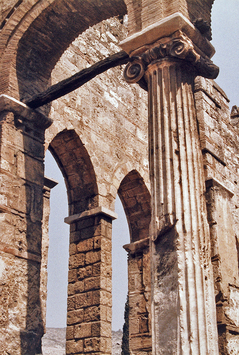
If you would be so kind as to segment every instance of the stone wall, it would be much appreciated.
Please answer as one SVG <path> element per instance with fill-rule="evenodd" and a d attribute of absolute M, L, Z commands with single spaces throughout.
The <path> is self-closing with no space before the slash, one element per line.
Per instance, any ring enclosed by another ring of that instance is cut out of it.
<path fill-rule="evenodd" d="M 42 221 L 43 204 L 44 166 L 43 162 L 44 154 L 44 122 L 40 114 L 34 113 L 23 105 L 17 104 L 17 108 L 23 108 L 24 114 L 15 118 L 13 112 L 7 113 L 6 109 L 13 103 L 11 99 L 1 97 L 0 139 L 1 145 L 0 165 L 1 169 L 1 202 L 0 206 L 1 220 L 1 239 L 0 243 L 1 263 L 1 319 L 0 342 L 3 353 L 30 354 L 40 347 L 41 338 L 44 333 L 43 309 L 40 298 L 41 273 Z M 30 119 L 38 121 L 40 127 L 33 123 Z M 45 293 L 45 282 L 42 291 Z M 15 108 L 9 109 L 15 112 Z"/>
<path fill-rule="evenodd" d="M 201 142 L 204 159 L 205 177 L 207 191 L 206 195 L 211 239 L 211 253 L 214 272 L 215 292 L 217 308 L 217 315 L 219 338 L 219 344 L 220 354 L 236 354 L 238 351 L 238 340 L 239 336 L 238 319 L 238 312 L 239 282 L 238 276 L 239 272 L 238 257 L 238 237 L 237 233 L 239 216 L 238 215 L 238 162 L 238 131 L 237 120 L 230 118 L 229 101 L 226 95 L 220 87 L 214 82 L 201 78 L 197 78 L 195 85 L 195 95 Z"/>
<path fill-rule="evenodd" d="M 146 183 L 148 187 L 147 124 L 146 93 L 137 86 L 129 87 L 122 79 L 122 68 L 118 67 L 99 76 L 79 89 L 53 103 L 50 114 L 54 121 L 53 125 L 46 133 L 46 142 L 55 157 L 65 177 L 68 188 L 69 206 L 69 213 L 73 215 L 100 206 L 113 210 L 115 198 L 118 191 L 124 205 L 130 228 L 132 242 L 149 237 L 150 208 L 150 198 Z M 95 247 L 93 241 L 96 236 L 97 223 L 94 218 L 71 224 L 71 250 L 69 278 L 69 312 L 67 336 L 68 343 L 67 348 L 68 353 L 72 353 L 77 350 L 92 351 L 90 343 L 97 342 L 99 350 L 105 353 L 110 352 L 111 316 L 111 260 L 110 256 L 111 246 L 111 233 L 100 237 L 107 238 L 107 248 L 103 251 L 109 254 L 108 262 L 101 264 L 101 272 L 110 279 L 105 284 L 98 273 L 100 264 L 103 260 L 100 250 Z M 121 19 L 114 18 L 94 26 L 78 37 L 66 51 L 52 73 L 52 82 L 54 83 L 120 50 L 118 44 L 125 36 L 127 31 Z M 81 303 L 77 301 L 72 309 L 72 302 L 78 293 L 80 298 L 86 297 L 87 301 Z M 93 265 L 89 260 L 90 254 L 94 261 L 93 253 L 98 255 Z M 71 259 L 80 260 L 80 264 L 71 265 Z M 106 343 L 101 344 L 99 335 L 106 339 Z M 87 249 L 79 246 L 87 242 Z M 87 236 L 87 240 L 82 240 L 83 234 Z M 81 317 L 73 316 L 80 313 Z M 76 236 L 81 232 L 82 237 Z M 102 270 L 103 264 L 106 269 Z"/>

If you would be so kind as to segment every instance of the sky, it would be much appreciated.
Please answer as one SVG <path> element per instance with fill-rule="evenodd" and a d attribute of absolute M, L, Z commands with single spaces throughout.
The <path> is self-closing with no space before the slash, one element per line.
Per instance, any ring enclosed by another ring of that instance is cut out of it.
<path fill-rule="evenodd" d="M 45 175 L 58 181 L 59 183 L 51 192 L 51 202 L 50 229 L 49 233 L 50 237 L 48 273 L 47 327 L 61 328 L 66 326 L 66 310 L 67 286 L 69 233 L 69 227 L 63 221 L 68 214 L 66 191 L 62 175 L 53 158 L 49 152 L 46 153 L 46 168 Z M 215 0 L 212 13 L 212 43 L 216 49 L 216 53 L 212 59 L 215 64 L 219 66 L 220 70 L 219 77 L 215 80 L 225 92 L 230 100 L 230 108 L 234 105 L 239 105 L 239 71 L 238 67 L 239 49 L 239 0 Z M 113 245 L 112 255 L 113 263 L 113 311 L 112 330 L 122 329 L 123 325 L 124 307 L 127 291 L 127 255 L 122 246 L 129 243 L 129 233 L 126 218 L 119 198 L 116 199 L 116 213 L 118 213 L 118 219 L 113 222 L 113 233 L 112 237 Z"/>
<path fill-rule="evenodd" d="M 66 190 L 63 177 L 57 165 L 50 152 L 47 150 L 46 159 L 46 168 L 45 175 L 58 181 L 59 183 L 51 192 L 51 209 L 49 225 L 49 237 L 50 241 L 49 246 L 48 261 L 48 286 L 47 309 L 47 315 L 46 317 L 47 327 L 62 328 L 66 326 L 66 313 L 67 285 L 68 263 L 69 237 L 69 226 L 63 222 L 64 218 L 68 215 L 68 210 Z M 124 320 L 124 305 L 126 300 L 127 290 L 127 252 L 121 247 L 130 242 L 128 226 L 121 202 L 117 196 L 115 211 L 118 215 L 117 219 L 113 221 L 112 236 L 112 264 L 113 274 L 112 278 L 113 310 L 112 330 L 122 329 Z"/>

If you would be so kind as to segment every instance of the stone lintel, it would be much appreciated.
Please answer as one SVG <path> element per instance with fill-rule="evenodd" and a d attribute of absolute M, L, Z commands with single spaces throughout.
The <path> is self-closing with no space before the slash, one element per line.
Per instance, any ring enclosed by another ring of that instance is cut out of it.
<path fill-rule="evenodd" d="M 176 31 L 180 30 L 186 34 L 192 41 L 197 48 L 200 54 L 206 55 L 210 58 L 215 54 L 215 50 L 211 43 L 203 36 L 201 34 L 189 20 L 179 12 L 177 12 L 169 16 L 164 19 L 159 21 L 154 24 L 149 26 L 141 31 L 134 34 L 122 41 L 120 45 L 123 50 L 129 54 L 133 51 L 145 45 L 151 44 L 163 37 L 171 36 Z"/>
<path fill-rule="evenodd" d="M 206 180 L 206 188 L 208 188 L 217 186 L 223 189 L 228 192 L 228 194 L 231 196 L 229 197 L 233 197 L 234 193 L 233 191 L 226 186 L 221 182 L 214 177 L 208 177 Z"/>
<path fill-rule="evenodd" d="M 105 215 L 113 220 L 118 218 L 118 215 L 114 212 L 102 206 L 100 206 L 93 209 L 86 211 L 83 212 L 79 214 L 72 215 L 68 217 L 67 216 L 64 220 L 65 223 L 70 224 L 74 223 L 82 219 L 84 219 L 101 214 Z"/>
<path fill-rule="evenodd" d="M 44 182 L 43 191 L 43 195 L 44 197 L 49 199 L 50 197 L 50 193 L 51 189 L 55 187 L 58 183 L 56 180 L 49 178 L 45 176 L 44 177 Z"/>
<path fill-rule="evenodd" d="M 25 120 L 32 123 L 36 126 L 40 128 L 45 129 L 49 127 L 52 123 L 53 122 L 52 120 L 41 113 L 28 107 L 27 105 L 7 95 L 3 94 L 1 95 L 0 96 L 0 112 L 2 111 L 12 112 L 16 115 L 20 116 L 23 121 Z"/>
<path fill-rule="evenodd" d="M 142 252 L 145 248 L 149 247 L 149 238 L 146 238 L 129 244 L 124 245 L 123 248 L 130 254 L 135 254 L 139 252 Z"/>

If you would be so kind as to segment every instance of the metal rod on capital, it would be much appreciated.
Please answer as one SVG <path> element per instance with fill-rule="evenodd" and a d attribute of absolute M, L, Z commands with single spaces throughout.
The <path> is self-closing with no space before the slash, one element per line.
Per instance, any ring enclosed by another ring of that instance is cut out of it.
<path fill-rule="evenodd" d="M 127 53 L 123 51 L 120 51 L 94 64 L 90 67 L 84 69 L 72 76 L 56 84 L 51 86 L 45 91 L 34 96 L 30 99 L 25 102 L 29 107 L 35 109 L 44 105 L 69 93 L 75 90 L 98 75 L 104 72 L 109 69 L 120 65 L 125 64 L 129 61 L 129 57 Z"/>

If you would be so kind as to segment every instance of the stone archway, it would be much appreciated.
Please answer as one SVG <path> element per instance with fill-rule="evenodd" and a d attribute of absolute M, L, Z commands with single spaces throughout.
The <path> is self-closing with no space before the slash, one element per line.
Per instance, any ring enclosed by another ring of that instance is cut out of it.
<path fill-rule="evenodd" d="M 110 258 L 108 264 L 105 260 L 105 254 L 111 246 L 110 241 L 106 242 L 111 235 L 111 219 L 104 220 L 106 211 L 101 209 L 98 205 L 98 190 L 94 170 L 87 151 L 78 136 L 74 130 L 64 130 L 57 135 L 50 144 L 49 148 L 56 160 L 62 172 L 66 182 L 69 206 L 69 217 L 65 219 L 70 226 L 70 238 L 68 286 L 68 291 L 66 353 L 71 354 L 88 351 L 92 348 L 97 348 L 99 352 L 110 353 L 110 344 L 111 336 L 110 332 L 104 334 L 111 326 L 110 322 L 102 316 L 102 312 L 105 306 L 104 301 L 105 293 L 108 294 L 107 300 L 111 300 L 110 290 L 107 291 L 102 285 L 103 279 L 106 283 L 105 274 L 109 272 L 109 286 L 111 281 L 109 269 L 111 268 Z M 107 235 L 102 231 L 109 222 L 109 229 Z M 104 268 L 109 271 L 103 272 Z M 100 294 L 104 292 L 104 297 Z M 109 304 L 109 313 L 111 308 Z M 103 331 L 104 337 L 101 336 Z"/>
<path fill-rule="evenodd" d="M 128 222 L 130 233 L 130 244 L 123 246 L 128 253 L 128 289 L 129 311 L 129 346 L 131 353 L 143 354 L 152 352 L 151 325 L 151 283 L 150 248 L 149 227 L 151 219 L 151 211 L 150 194 L 143 179 L 137 171 L 133 170 L 127 174 L 121 183 L 118 192 L 124 208 Z"/>
<path fill-rule="evenodd" d="M 28 98 L 34 93 L 41 91 L 49 85 L 49 81 L 52 70 L 62 54 L 74 39 L 81 33 L 89 27 L 105 19 L 115 16 L 123 16 L 126 12 L 126 6 L 123 0 L 115 0 L 113 6 L 111 1 L 98 2 L 90 1 L 78 1 L 50 0 L 52 1 L 40 0 L 42 1 L 32 3 L 18 2 L 17 5 L 10 10 L 11 15 L 7 21 L 2 20 L 2 34 L 3 40 L 0 46 L 1 62 L 0 60 L 1 72 L 4 73 L 4 80 L 1 80 L 1 92 L 9 94 L 21 100 Z"/>
<path fill-rule="evenodd" d="M 78 136 L 74 130 L 65 130 L 56 135 L 48 147 L 57 162 L 58 165 L 61 170 L 66 182 L 69 207 L 69 216 L 89 210 L 98 206 L 98 192 L 95 173 L 87 151 Z"/>

